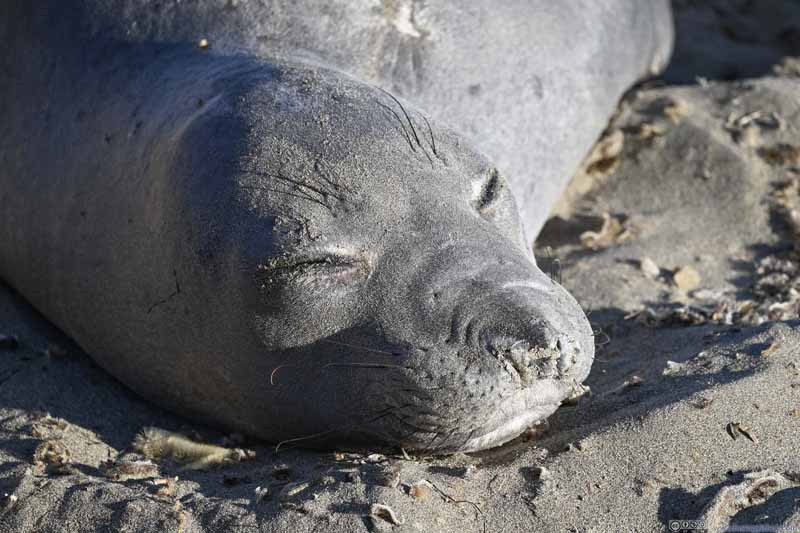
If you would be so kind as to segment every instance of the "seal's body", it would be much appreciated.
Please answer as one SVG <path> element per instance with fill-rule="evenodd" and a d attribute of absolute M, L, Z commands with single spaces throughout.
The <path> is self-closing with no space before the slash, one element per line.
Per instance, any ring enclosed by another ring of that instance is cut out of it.
<path fill-rule="evenodd" d="M 523 227 L 535 235 L 556 195 L 628 85 L 665 61 L 670 39 L 666 4 L 616 0 L 563 4 L 548 2 L 477 2 L 460 11 L 455 1 L 424 9 L 411 2 L 260 2 L 107 0 L 28 2 L 13 0 L 0 7 L 0 37 L 6 45 L 0 66 L 8 82 L 0 85 L 0 274 L 116 377 L 152 401 L 188 415 L 275 441 L 299 439 L 305 445 L 395 446 L 438 452 L 479 449 L 503 443 L 548 414 L 587 376 L 594 351 L 591 330 L 576 301 L 536 268 Z M 471 146 L 476 144 L 500 161 L 500 171 Z M 521 201 L 516 206 L 504 175 Z M 440 123 L 462 129 L 467 140 Z"/>

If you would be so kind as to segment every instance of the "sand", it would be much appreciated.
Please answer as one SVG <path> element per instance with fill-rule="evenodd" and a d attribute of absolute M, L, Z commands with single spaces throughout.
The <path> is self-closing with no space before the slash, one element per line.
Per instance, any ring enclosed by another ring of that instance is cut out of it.
<path fill-rule="evenodd" d="M 800 222 L 800 70 L 800 32 L 800 10 L 793 1 L 707 1 L 675 1 L 679 34 L 675 61 L 662 80 L 642 85 L 624 98 L 601 146 L 576 175 L 536 246 L 543 267 L 560 279 L 586 309 L 597 333 L 597 358 L 587 384 L 591 391 L 518 440 L 492 451 L 441 458 L 389 456 L 281 449 L 234 435 L 224 435 L 162 411 L 127 391 L 6 287 L 0 285 L 0 532 L 125 531 L 239 532 L 382 531 L 406 532 L 663 531 L 706 523 L 711 529 L 800 531 L 800 321 Z M 191 451 L 191 460 L 149 459 L 133 446 L 138 434 L 150 426 L 183 435 L 194 441 L 226 447 Z M 200 456 L 203 470 L 186 467 Z"/>

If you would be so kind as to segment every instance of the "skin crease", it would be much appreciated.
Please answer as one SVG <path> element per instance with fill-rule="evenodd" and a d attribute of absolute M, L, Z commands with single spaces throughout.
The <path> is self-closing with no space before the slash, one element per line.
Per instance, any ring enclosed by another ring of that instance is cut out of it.
<path fill-rule="evenodd" d="M 476 450 L 503 444 L 554 411 L 588 375 L 594 352 L 592 331 L 575 299 L 536 267 L 508 179 L 467 140 L 412 104 L 364 81 L 306 59 L 269 58 L 243 50 L 205 49 L 185 39 L 91 27 L 114 2 L 65 2 L 44 6 L 13 0 L 0 15 L 0 35 L 12 51 L 2 64 L 11 82 L 0 89 L 0 203 L 0 276 L 85 349 L 105 369 L 147 399 L 187 416 L 285 445 L 386 448 L 441 453 Z M 140 2 L 129 2 L 133 19 Z"/>

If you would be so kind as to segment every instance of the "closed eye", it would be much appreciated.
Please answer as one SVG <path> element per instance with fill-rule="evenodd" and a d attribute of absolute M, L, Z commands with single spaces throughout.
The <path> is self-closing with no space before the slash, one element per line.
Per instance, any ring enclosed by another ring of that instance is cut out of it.
<path fill-rule="evenodd" d="M 366 257 L 340 254 L 331 254 L 318 256 L 292 255 L 277 257 L 259 266 L 256 275 L 257 280 L 266 288 L 277 283 L 281 284 L 293 281 L 304 283 L 317 283 L 328 284 L 335 283 L 350 284 L 367 279 L 371 273 L 371 266 Z"/>
<path fill-rule="evenodd" d="M 506 188 L 505 181 L 496 169 L 492 168 L 488 173 L 486 178 L 479 188 L 477 196 L 473 201 L 473 205 L 477 212 L 483 216 L 487 216 L 492 214 L 492 210 Z"/>

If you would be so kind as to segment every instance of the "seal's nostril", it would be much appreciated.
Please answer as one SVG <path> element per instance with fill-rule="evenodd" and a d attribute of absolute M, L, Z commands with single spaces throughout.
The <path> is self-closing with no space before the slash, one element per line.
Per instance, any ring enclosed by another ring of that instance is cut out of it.
<path fill-rule="evenodd" d="M 556 342 L 554 340 L 544 345 L 524 340 L 511 341 L 507 339 L 496 339 L 489 344 L 491 353 L 498 359 L 505 369 L 514 379 L 518 379 L 524 384 L 528 385 L 539 379 L 548 379 L 556 377 L 557 371 L 558 359 L 560 352 L 555 349 Z"/>
<path fill-rule="evenodd" d="M 558 324 L 553 324 L 542 320 L 532 321 L 523 328 L 511 324 L 499 331 L 492 329 L 482 330 L 478 336 L 480 340 L 480 348 L 498 362 L 502 372 L 506 373 L 516 383 L 525 387 L 534 386 L 536 382 L 543 380 L 557 380 L 574 379 L 583 369 L 584 353 L 578 340 L 565 332 Z"/>
<path fill-rule="evenodd" d="M 532 378 L 531 373 L 531 368 L 534 363 L 530 353 L 530 345 L 525 341 L 519 341 L 513 344 L 507 353 L 507 360 L 508 360 L 523 382 L 527 382 Z"/>
<path fill-rule="evenodd" d="M 580 348 L 577 342 L 567 338 L 560 338 L 557 344 L 560 352 L 557 367 L 559 374 L 565 374 L 576 364 L 580 353 Z"/>

